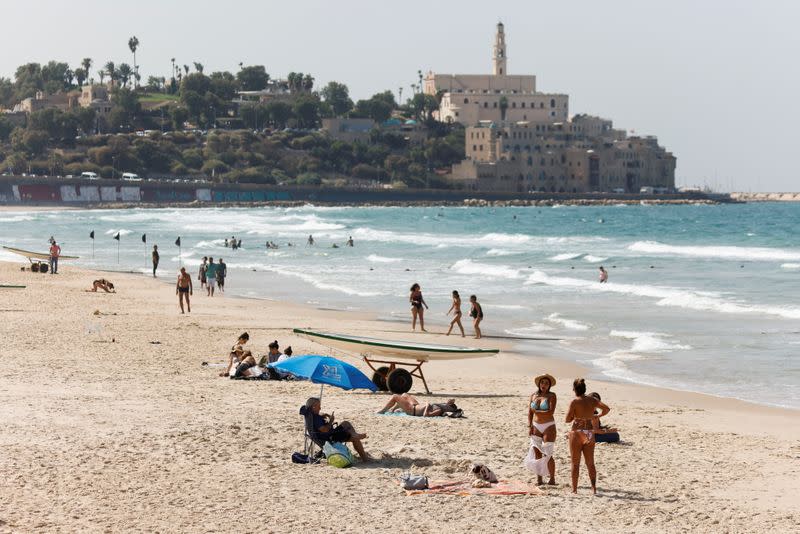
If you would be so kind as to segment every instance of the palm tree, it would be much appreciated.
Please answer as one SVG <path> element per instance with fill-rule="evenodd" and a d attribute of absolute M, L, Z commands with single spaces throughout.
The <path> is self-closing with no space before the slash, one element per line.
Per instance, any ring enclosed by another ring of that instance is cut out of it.
<path fill-rule="evenodd" d="M 125 63 L 121 63 L 118 68 L 118 75 L 124 87 L 126 87 L 128 82 L 130 79 L 133 72 L 130 66 Z"/>
<path fill-rule="evenodd" d="M 92 59 L 87 57 L 88 58 L 83 58 L 81 64 L 85 72 L 86 77 L 88 80 L 90 73 L 90 68 L 92 65 Z"/>
<path fill-rule="evenodd" d="M 193 62 L 195 69 L 198 73 L 202 74 L 203 72 L 204 67 L 202 63 L 197 62 Z"/>
<path fill-rule="evenodd" d="M 108 61 L 105 66 L 105 71 L 111 81 L 115 83 L 118 78 L 118 75 L 116 69 L 116 67 L 113 61 Z"/>
<path fill-rule="evenodd" d="M 302 86 L 303 90 L 309 92 L 313 89 L 314 79 L 310 74 L 306 74 L 302 79 Z"/>
<path fill-rule="evenodd" d="M 190 68 L 189 65 L 184 64 L 183 67 L 186 75 L 187 74 L 188 76 Z"/>
<path fill-rule="evenodd" d="M 128 41 L 128 45 L 133 55 L 133 71 L 138 73 L 138 66 L 136 60 L 136 51 L 139 45 L 139 41 L 136 36 L 132 36 Z"/>
<path fill-rule="evenodd" d="M 239 62 L 238 65 L 240 69 L 240 71 L 243 67 L 243 62 Z"/>
<path fill-rule="evenodd" d="M 97 73 L 99 77 L 101 86 L 103 84 L 104 78 L 106 75 L 106 71 L 101 69 Z"/>
<path fill-rule="evenodd" d="M 83 87 L 83 83 L 86 79 L 86 70 L 82 68 L 76 68 L 74 72 L 74 75 L 79 87 Z"/>

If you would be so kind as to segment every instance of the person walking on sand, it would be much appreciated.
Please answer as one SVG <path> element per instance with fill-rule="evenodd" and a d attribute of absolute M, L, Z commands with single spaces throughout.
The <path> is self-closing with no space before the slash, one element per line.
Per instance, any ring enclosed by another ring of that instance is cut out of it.
<path fill-rule="evenodd" d="M 154 245 L 153 247 L 152 256 L 153 272 L 153 276 L 155 279 L 157 269 L 160 259 L 160 254 L 159 256 L 157 245 Z"/>
<path fill-rule="evenodd" d="M 49 251 L 50 259 L 50 274 L 57 274 L 58 266 L 58 262 L 61 252 L 61 248 L 53 238 Z"/>
<path fill-rule="evenodd" d="M 201 284 L 201 291 L 206 285 L 207 279 L 206 275 L 206 271 L 207 267 L 208 257 L 203 257 L 203 261 L 199 268 L 198 275 L 198 279 Z"/>
<path fill-rule="evenodd" d="M 573 424 L 568 434 L 568 438 L 571 457 L 571 479 L 573 493 L 577 493 L 577 489 L 581 456 L 582 454 L 589 474 L 592 491 L 596 495 L 596 470 L 594 462 L 595 439 L 594 434 L 595 421 L 609 413 L 610 408 L 600 400 L 586 395 L 586 385 L 584 379 L 580 378 L 574 380 L 573 387 L 575 397 L 570 404 L 565 421 Z M 599 414 L 594 413 L 596 409 L 600 410 Z"/>
<path fill-rule="evenodd" d="M 227 274 L 227 266 L 224 262 L 222 258 L 220 258 L 218 263 L 216 279 L 220 292 L 224 292 L 224 287 L 225 281 Z"/>
<path fill-rule="evenodd" d="M 599 282 L 602 283 L 606 283 L 608 279 L 608 272 L 603 268 L 605 267 L 601 266 L 599 268 L 600 273 L 599 274 Z"/>
<path fill-rule="evenodd" d="M 473 319 L 473 325 L 475 332 L 475 339 L 481 339 L 482 335 L 479 325 L 483 319 L 483 314 L 481 305 L 478 303 L 476 295 L 470 295 L 470 304 L 471 306 L 470 315 Z"/>
<path fill-rule="evenodd" d="M 449 315 L 453 311 L 453 318 L 450 323 L 449 328 L 446 335 L 450 335 L 454 325 L 458 325 L 461 332 L 462 337 L 465 337 L 465 332 L 463 326 L 461 322 L 462 313 L 461 308 L 461 300 L 458 291 L 454 290 L 452 293 L 453 300 L 450 308 L 445 315 Z"/>
<path fill-rule="evenodd" d="M 410 293 L 409 300 L 411 304 L 412 324 L 412 331 L 416 329 L 416 324 L 418 318 L 419 320 L 420 328 L 422 332 L 426 332 L 424 325 L 424 308 L 428 308 L 428 307 L 423 298 L 420 285 L 418 283 L 414 283 L 410 289 Z"/>
<path fill-rule="evenodd" d="M 556 394 L 550 390 L 556 383 L 556 379 L 551 375 L 546 373 L 535 378 L 534 382 L 537 387 L 537 391 L 531 395 L 528 410 L 528 423 L 531 448 L 525 462 L 526 466 L 537 475 L 537 484 L 542 485 L 544 476 L 549 475 L 548 485 L 555 485 L 555 462 L 552 457 L 556 438 L 556 425 L 554 415 L 557 399 Z"/>
<path fill-rule="evenodd" d="M 209 261 L 206 267 L 206 282 L 207 296 L 213 297 L 216 285 L 216 277 L 218 270 L 219 265 L 214 263 L 213 257 L 209 257 Z"/>
<path fill-rule="evenodd" d="M 190 275 L 186 271 L 185 267 L 181 267 L 177 280 L 176 289 L 176 293 L 179 297 L 179 303 L 182 315 L 184 312 L 184 306 L 183 302 L 185 297 L 187 309 L 189 313 L 191 312 L 190 301 L 190 297 L 193 293 L 192 280 Z"/>

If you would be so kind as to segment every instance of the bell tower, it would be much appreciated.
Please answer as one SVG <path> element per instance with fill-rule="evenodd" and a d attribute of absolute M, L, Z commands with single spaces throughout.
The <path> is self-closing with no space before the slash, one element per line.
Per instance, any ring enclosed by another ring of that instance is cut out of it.
<path fill-rule="evenodd" d="M 506 49 L 504 29 L 502 22 L 498 22 L 493 51 L 493 75 L 507 75 L 507 64 Z"/>

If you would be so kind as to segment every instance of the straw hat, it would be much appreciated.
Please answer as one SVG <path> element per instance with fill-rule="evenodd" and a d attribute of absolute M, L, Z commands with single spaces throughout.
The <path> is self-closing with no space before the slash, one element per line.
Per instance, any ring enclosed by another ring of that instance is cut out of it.
<path fill-rule="evenodd" d="M 535 377 L 534 382 L 537 387 L 538 387 L 541 380 L 545 378 L 547 378 L 550 382 L 550 386 L 551 388 L 555 386 L 556 384 L 556 379 L 551 375 L 547 373 Z"/>

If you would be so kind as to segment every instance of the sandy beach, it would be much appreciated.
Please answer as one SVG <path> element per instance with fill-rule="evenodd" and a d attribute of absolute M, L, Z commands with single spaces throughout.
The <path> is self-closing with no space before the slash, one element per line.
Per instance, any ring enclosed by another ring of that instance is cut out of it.
<path fill-rule="evenodd" d="M 59 276 L 21 272 L 19 263 L 0 263 L 0 283 L 28 285 L 26 289 L 0 289 L 0 411 L 2 450 L 0 468 L 0 532 L 298 532 L 463 532 L 477 529 L 501 532 L 677 532 L 791 532 L 800 522 L 800 412 L 691 393 L 588 380 L 589 389 L 599 391 L 613 412 L 603 421 L 620 429 L 623 443 L 597 445 L 598 497 L 591 497 L 586 472 L 582 470 L 578 495 L 571 494 L 564 418 L 573 379 L 585 371 L 567 362 L 514 352 L 509 341 L 467 339 L 469 345 L 504 349 L 496 358 L 425 364 L 425 375 L 437 401 L 453 396 L 466 414 L 465 420 L 377 416 L 386 395 L 326 388 L 322 407 L 367 433 L 366 448 L 378 461 L 344 470 L 325 465 L 305 466 L 290 463 L 291 453 L 302 449 L 302 421 L 297 408 L 320 387 L 306 382 L 236 381 L 217 377 L 218 368 L 201 366 L 202 362 L 221 363 L 240 332 L 249 331 L 253 351 L 263 355 L 274 338 L 297 353 L 329 353 L 328 349 L 291 335 L 292 327 L 309 327 L 378 337 L 458 344 L 461 338 L 409 333 L 407 324 L 376 321 L 371 315 L 313 309 L 284 302 L 207 296 L 197 290 L 191 314 L 180 315 L 173 287 L 141 275 L 90 272 L 61 264 Z M 407 469 L 437 479 L 459 479 L 474 460 L 488 464 L 501 478 L 535 482 L 521 464 L 528 447 L 526 408 L 534 375 L 547 371 L 556 376 L 558 436 L 555 455 L 557 486 L 529 496 L 406 496 L 394 480 Z M 118 286 L 117 294 L 85 293 L 93 278 L 108 277 Z M 343 357 L 367 372 L 357 358 Z"/>

